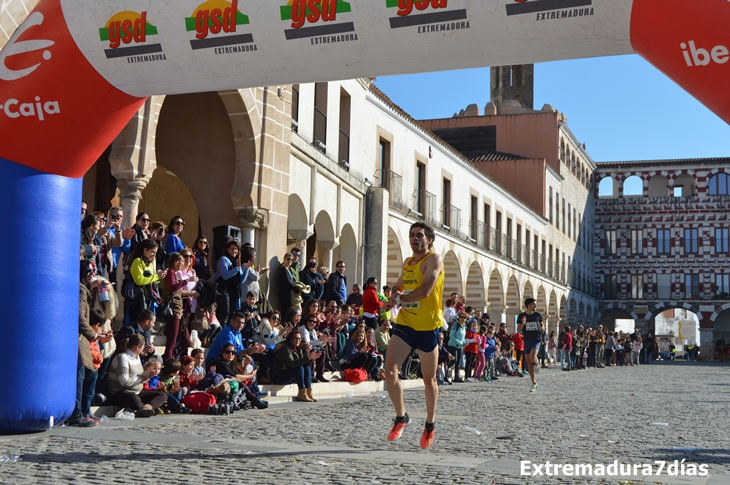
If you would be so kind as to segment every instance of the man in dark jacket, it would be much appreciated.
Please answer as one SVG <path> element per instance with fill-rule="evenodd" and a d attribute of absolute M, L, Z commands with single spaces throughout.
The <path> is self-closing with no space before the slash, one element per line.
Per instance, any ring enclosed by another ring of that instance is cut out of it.
<path fill-rule="evenodd" d="M 155 324 L 156 318 L 155 314 L 148 309 L 144 309 L 138 314 L 136 325 L 125 325 L 119 330 L 115 336 L 115 340 L 118 349 L 121 349 L 124 341 L 134 334 L 141 334 L 145 339 L 145 345 L 140 357 L 143 363 L 155 355 L 155 348 L 152 342 L 152 337 L 151 330 Z"/>
<path fill-rule="evenodd" d="M 338 261 L 336 265 L 336 271 L 331 273 L 325 287 L 325 300 L 330 301 L 336 301 L 339 307 L 345 304 L 347 297 L 347 282 L 345 274 L 346 264 L 342 261 Z"/>

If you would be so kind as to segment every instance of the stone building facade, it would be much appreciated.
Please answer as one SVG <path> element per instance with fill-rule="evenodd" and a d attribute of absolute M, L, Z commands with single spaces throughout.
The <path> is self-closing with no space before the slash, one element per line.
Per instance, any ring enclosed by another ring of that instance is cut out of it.
<path fill-rule="evenodd" d="M 670 160 L 599 163 L 593 175 L 596 181 L 595 204 L 595 283 L 601 295 L 601 321 L 611 322 L 616 318 L 630 318 L 636 320 L 640 328 L 652 329 L 655 317 L 669 308 L 684 308 L 696 314 L 700 323 L 701 343 L 708 344 L 720 337 L 730 337 L 730 263 L 728 246 L 730 226 L 730 158 L 716 159 Z"/>

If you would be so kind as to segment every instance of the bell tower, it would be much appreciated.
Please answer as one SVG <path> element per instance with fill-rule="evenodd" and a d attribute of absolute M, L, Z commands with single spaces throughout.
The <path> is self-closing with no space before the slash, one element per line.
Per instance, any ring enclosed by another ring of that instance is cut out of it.
<path fill-rule="evenodd" d="M 497 109 L 497 114 L 507 114 L 510 112 L 519 111 L 519 107 L 528 110 L 533 110 L 534 94 L 534 64 L 528 64 L 526 65 L 500 66 L 491 68 L 491 93 L 490 100 Z"/>

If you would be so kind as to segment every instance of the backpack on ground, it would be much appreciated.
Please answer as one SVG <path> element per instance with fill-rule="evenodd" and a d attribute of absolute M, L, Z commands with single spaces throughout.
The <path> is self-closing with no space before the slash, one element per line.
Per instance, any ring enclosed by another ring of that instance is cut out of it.
<path fill-rule="evenodd" d="M 208 414 L 209 407 L 215 405 L 217 401 L 216 396 L 213 395 L 206 392 L 193 392 L 183 397 L 182 402 L 185 406 L 191 409 L 194 414 Z"/>

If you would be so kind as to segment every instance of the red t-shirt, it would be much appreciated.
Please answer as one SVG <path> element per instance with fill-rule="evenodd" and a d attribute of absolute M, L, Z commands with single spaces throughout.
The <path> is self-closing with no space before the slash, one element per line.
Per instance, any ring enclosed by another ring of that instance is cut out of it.
<path fill-rule="evenodd" d="M 464 351 L 468 353 L 478 353 L 478 349 L 479 341 L 477 340 L 476 342 L 470 343 L 464 347 Z M 467 330 L 465 337 L 467 339 L 476 339 L 479 335 L 478 333 Z"/>
<path fill-rule="evenodd" d="M 515 350 L 520 351 L 524 351 L 524 339 L 521 333 L 515 333 L 512 337 L 512 341 L 513 341 L 515 346 Z"/>

